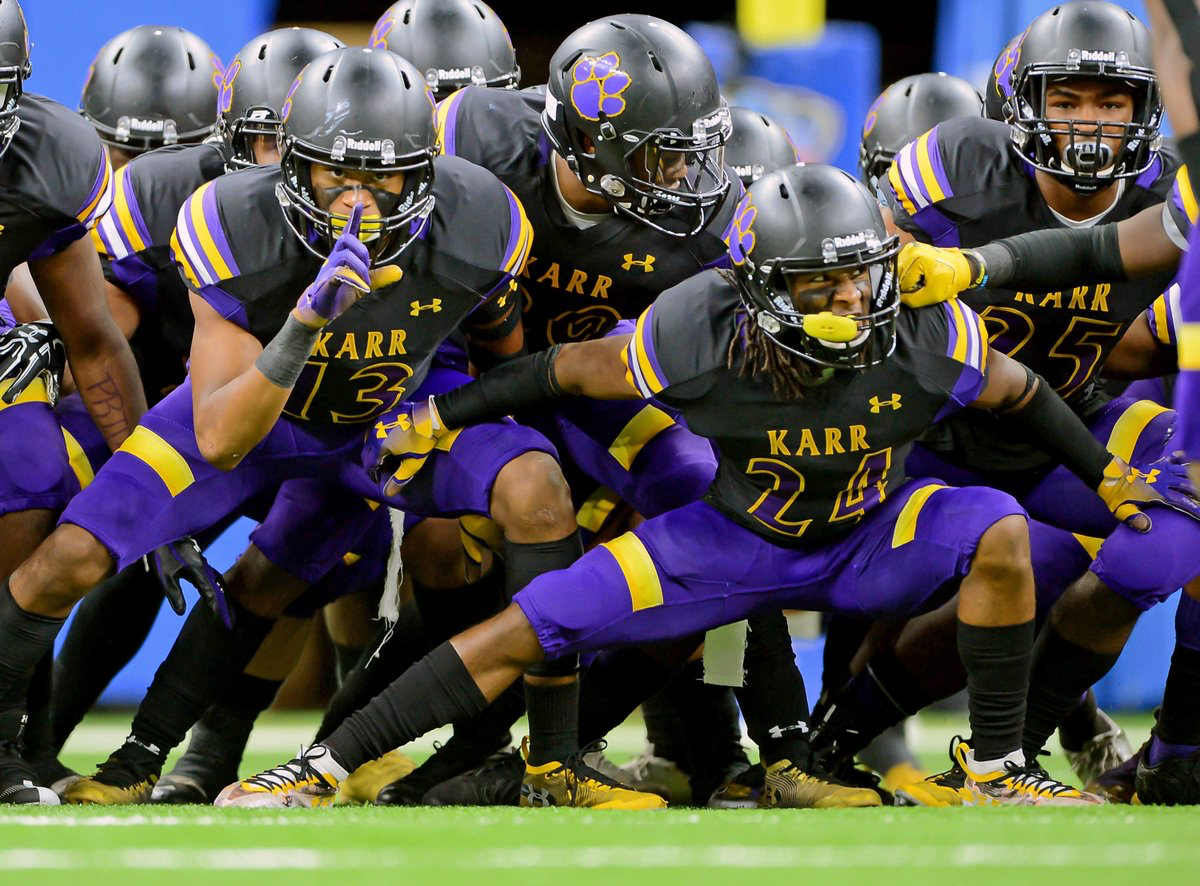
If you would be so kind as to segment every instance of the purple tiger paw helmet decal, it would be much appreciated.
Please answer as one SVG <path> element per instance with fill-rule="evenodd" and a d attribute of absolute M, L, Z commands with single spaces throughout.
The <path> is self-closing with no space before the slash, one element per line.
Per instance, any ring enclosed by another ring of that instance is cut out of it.
<path fill-rule="evenodd" d="M 863 138 L 869 135 L 876 125 L 878 118 L 878 111 L 889 91 L 891 87 L 887 87 L 876 99 L 869 109 L 864 124 L 862 134 Z"/>
<path fill-rule="evenodd" d="M 209 59 L 213 70 L 212 81 L 216 90 L 221 90 L 223 85 L 226 68 L 219 58 L 215 54 L 211 54 Z"/>
<path fill-rule="evenodd" d="M 1012 76 L 1021 55 L 1021 47 L 1028 29 L 1007 46 L 996 62 L 993 71 L 997 91 L 1003 99 L 1011 98 L 1013 94 Z"/>
<path fill-rule="evenodd" d="M 570 97 L 572 104 L 583 118 L 592 121 L 599 121 L 601 112 L 608 117 L 616 117 L 625 110 L 626 100 L 620 96 L 632 83 L 632 78 L 619 68 L 620 60 L 616 52 L 609 52 L 597 57 L 586 56 L 579 59 L 572 70 L 572 83 Z"/>
<path fill-rule="evenodd" d="M 285 122 L 287 121 L 292 109 L 293 103 L 293 97 L 301 83 L 303 75 L 302 71 L 296 78 L 289 90 L 282 106 L 280 119 Z"/>
<path fill-rule="evenodd" d="M 388 49 L 388 37 L 395 25 L 395 19 L 394 14 L 390 9 L 377 21 L 369 38 L 368 47 Z"/>
<path fill-rule="evenodd" d="M 225 114 L 230 112 L 232 108 L 234 82 L 240 71 L 242 66 L 240 58 L 235 58 L 223 74 L 218 101 L 218 113 Z"/>
<path fill-rule="evenodd" d="M 737 207 L 725 238 L 733 264 L 740 266 L 746 262 L 755 245 L 756 237 L 752 227 L 757 215 L 757 210 L 752 201 L 751 193 L 746 193 Z"/>

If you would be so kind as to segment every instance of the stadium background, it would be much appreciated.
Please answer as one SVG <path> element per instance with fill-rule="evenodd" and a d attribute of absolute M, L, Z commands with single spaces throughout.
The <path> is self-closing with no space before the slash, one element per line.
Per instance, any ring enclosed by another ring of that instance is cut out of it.
<path fill-rule="evenodd" d="M 765 111 L 790 131 L 804 159 L 828 161 L 853 171 L 857 156 L 859 126 L 881 86 L 909 74 L 938 69 L 965 77 L 982 90 L 992 61 L 1005 43 L 1038 14 L 1054 4 L 1048 0 L 909 0 L 902 4 L 832 4 L 827 22 L 823 0 L 697 0 L 691 3 L 643 2 L 556 8 L 552 19 L 524 0 L 490 0 L 512 34 L 525 85 L 544 81 L 552 50 L 572 29 L 595 17 L 634 8 L 685 25 L 710 54 L 729 100 Z M 228 60 L 249 38 L 275 25 L 304 23 L 330 31 L 349 43 L 366 43 L 373 20 L 388 6 L 385 0 L 127 0 L 23 0 L 33 42 L 33 75 L 27 87 L 75 107 L 92 57 L 109 36 L 141 23 L 180 25 L 202 36 L 220 58 Z M 1096 688 L 1102 705 L 1110 709 L 1148 709 L 1159 701 L 1173 639 L 1174 602 L 1144 615 L 1117 668 Z M 136 705 L 182 622 L 164 608 L 147 644 L 110 687 L 102 702 L 115 705 Z M 302 667 L 279 698 L 280 706 L 318 704 L 328 690 L 327 641 L 316 631 Z M 208 553 L 214 566 L 225 569 L 245 545 L 248 522 L 233 527 Z M 797 654 L 811 685 L 819 685 L 820 640 L 796 641 Z M 1120 3 L 1146 19 L 1140 0 Z"/>

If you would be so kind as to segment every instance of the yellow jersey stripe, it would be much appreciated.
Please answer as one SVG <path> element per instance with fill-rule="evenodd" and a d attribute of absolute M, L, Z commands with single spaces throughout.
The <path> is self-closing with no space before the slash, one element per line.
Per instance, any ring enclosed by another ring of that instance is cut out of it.
<path fill-rule="evenodd" d="M 632 610 L 637 611 L 662 605 L 663 601 L 662 587 L 654 564 L 642 541 L 633 532 L 628 532 L 618 538 L 601 546 L 609 551 L 616 561 L 624 577 L 630 593 Z"/>
<path fill-rule="evenodd" d="M 106 151 L 102 151 L 102 161 L 104 165 L 103 183 L 93 200 L 82 209 L 77 216 L 78 220 L 82 223 L 86 223 L 92 214 L 110 193 L 113 177 L 111 164 Z"/>
<path fill-rule="evenodd" d="M 121 445 L 118 451 L 127 453 L 142 461 L 154 471 L 164 483 L 173 498 L 194 483 L 194 476 L 184 457 L 163 438 L 143 426 L 138 426 Z"/>
<path fill-rule="evenodd" d="M 34 402 L 49 404 L 49 398 L 44 379 L 39 375 L 28 384 L 25 388 L 15 399 L 13 403 L 9 404 L 0 399 L 0 411 L 15 405 Z M 12 380 L 0 381 L 0 396 L 12 386 Z"/>
<path fill-rule="evenodd" d="M 902 183 L 899 167 L 895 159 L 889 169 L 888 175 L 888 179 L 896 195 L 905 211 L 911 216 L 915 215 L 917 210 Z"/>
<path fill-rule="evenodd" d="M 965 363 L 969 344 L 966 322 L 961 305 L 954 299 L 946 303 L 949 304 L 955 320 L 956 336 L 954 350 L 952 356 L 954 360 Z"/>
<path fill-rule="evenodd" d="M 1108 439 L 1107 448 L 1111 453 L 1128 463 L 1132 461 L 1132 457 L 1141 434 L 1149 423 L 1159 415 L 1168 411 L 1165 407 L 1148 400 L 1138 400 L 1128 407 L 1116 421 Z"/>
<path fill-rule="evenodd" d="M 665 383 L 658 377 L 645 350 L 644 343 L 645 337 L 652 332 L 646 328 L 646 319 L 649 313 L 650 308 L 639 316 L 631 345 L 637 360 L 637 365 L 642 377 L 653 394 L 658 394 L 666 387 Z"/>
<path fill-rule="evenodd" d="M 1171 344 L 1166 295 L 1165 294 L 1158 297 L 1154 302 L 1152 306 L 1153 315 L 1155 323 L 1155 336 L 1157 340 L 1164 344 Z"/>
<path fill-rule="evenodd" d="M 199 188 L 188 201 L 188 208 L 197 240 L 196 246 L 202 249 L 216 273 L 218 279 L 229 279 L 233 274 L 222 256 L 214 240 L 203 211 L 203 199 L 206 191 L 214 184 L 210 181 Z"/>
<path fill-rule="evenodd" d="M 139 233 L 130 208 L 127 188 L 128 174 L 128 165 L 117 172 L 117 179 L 114 191 L 114 203 L 110 212 L 115 212 L 116 219 L 135 253 L 145 250 L 147 246 Z"/>
<path fill-rule="evenodd" d="M 941 189 L 933 170 L 930 154 L 929 141 L 932 129 L 918 139 L 915 152 L 919 170 L 923 181 L 933 203 L 938 202 L 945 199 L 945 194 Z"/>
<path fill-rule="evenodd" d="M 1091 559 L 1095 559 L 1104 540 L 1105 539 L 1074 533 L 1072 534 Z"/>
<path fill-rule="evenodd" d="M 435 125 L 438 154 L 446 155 L 449 146 L 449 154 L 453 155 L 455 146 L 451 145 L 447 146 L 445 142 L 445 133 L 452 114 L 456 112 L 464 91 L 460 89 L 442 101 L 437 107 L 435 118 Z"/>
<path fill-rule="evenodd" d="M 1200 370 L 1200 323 L 1181 323 L 1177 332 L 1178 362 L 1179 368 L 1183 370 Z"/>
<path fill-rule="evenodd" d="M 69 464 L 79 483 L 81 489 L 87 488 L 94 478 L 94 471 L 84 451 L 78 441 L 66 428 L 61 428 L 68 456 Z"/>
<path fill-rule="evenodd" d="M 981 373 L 986 373 L 989 353 L 989 338 L 986 323 L 981 316 L 976 315 L 974 319 L 978 327 L 980 339 L 980 356 L 978 368 Z"/>
<path fill-rule="evenodd" d="M 1193 188 L 1190 182 L 1190 175 L 1186 165 L 1182 165 L 1178 170 L 1176 179 L 1185 211 L 1191 224 L 1195 224 L 1200 216 L 1200 205 L 1197 201 Z"/>
<path fill-rule="evenodd" d="M 601 487 L 594 492 L 583 504 L 577 512 L 576 521 L 580 529 L 593 533 L 598 532 L 620 501 L 618 494 L 606 487 Z"/>
<path fill-rule="evenodd" d="M 609 453 L 625 470 L 630 470 L 633 463 L 645 445 L 660 433 L 675 424 L 673 419 L 660 409 L 652 405 L 647 405 L 636 414 L 619 433 L 609 448 Z"/>
<path fill-rule="evenodd" d="M 895 522 L 892 540 L 892 548 L 897 548 L 914 540 L 917 526 L 917 521 L 920 513 L 930 497 L 937 491 L 949 487 L 938 484 L 933 484 L 921 488 L 912 494 L 902 509 Z"/>

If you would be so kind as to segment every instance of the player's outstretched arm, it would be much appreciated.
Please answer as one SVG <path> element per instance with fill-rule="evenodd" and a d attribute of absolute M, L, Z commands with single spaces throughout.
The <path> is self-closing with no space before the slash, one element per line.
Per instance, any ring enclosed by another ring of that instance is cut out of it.
<path fill-rule="evenodd" d="M 29 267 L 33 280 L 64 343 L 76 385 L 92 417 L 111 448 L 115 449 L 133 430 L 146 408 L 146 402 L 135 360 L 127 341 L 115 324 L 107 306 L 99 260 L 89 238 L 83 237 L 56 254 L 30 262 Z"/>
<path fill-rule="evenodd" d="M 1101 282 L 1112 282 L 1176 269 L 1182 253 L 1165 231 L 1162 204 L 1150 207 L 1118 223 L 1075 229 L 1064 228 L 1039 230 L 1005 238 L 974 249 L 942 248 L 916 243 L 903 247 L 898 262 L 902 300 L 911 307 L 919 307 L 955 298 L 963 291 L 986 287 L 1038 292 Z"/>
<path fill-rule="evenodd" d="M 1002 353 L 993 351 L 989 354 L 986 385 L 973 406 L 1005 414 L 1019 427 L 1100 495 L 1114 516 L 1136 530 L 1144 532 L 1150 529 L 1150 520 L 1141 510 L 1139 503 L 1164 501 L 1127 463 L 1107 451 L 1057 393 L 1036 373 Z"/>

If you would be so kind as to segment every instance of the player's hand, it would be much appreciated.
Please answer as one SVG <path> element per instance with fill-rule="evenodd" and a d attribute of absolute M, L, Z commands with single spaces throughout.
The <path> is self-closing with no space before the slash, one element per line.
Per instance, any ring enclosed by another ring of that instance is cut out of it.
<path fill-rule="evenodd" d="M 40 376 L 44 379 L 50 404 L 56 403 L 66 363 L 65 347 L 54 325 L 48 320 L 23 324 L 7 329 L 0 336 L 0 383 L 10 382 L 2 397 L 4 403 L 11 405 L 33 380 Z"/>
<path fill-rule="evenodd" d="M 1166 503 L 1164 498 L 1147 481 L 1145 476 L 1118 457 L 1114 457 L 1104 470 L 1104 478 L 1096 491 L 1116 518 L 1137 531 L 1146 533 L 1151 527 L 1151 520 L 1145 509 L 1146 505 Z"/>
<path fill-rule="evenodd" d="M 925 243 L 915 242 L 903 246 L 898 258 L 898 274 L 902 303 L 909 307 L 919 308 L 956 298 L 962 291 L 980 287 L 986 280 L 986 268 L 975 253 L 954 248 L 938 248 Z"/>
<path fill-rule="evenodd" d="M 355 205 L 344 228 L 314 281 L 302 294 L 293 313 L 297 320 L 310 328 L 319 329 L 331 322 L 347 310 L 371 289 L 370 256 L 366 246 L 360 240 L 358 234 L 363 212 L 363 203 Z"/>
<path fill-rule="evenodd" d="M 186 603 L 180 581 L 185 580 L 195 587 L 203 600 L 228 629 L 233 627 L 233 618 L 225 596 L 221 576 L 205 559 L 196 541 L 189 537 L 162 546 L 154 550 L 150 556 L 150 563 L 159 580 L 167 600 L 177 615 L 183 615 L 186 610 Z"/>
<path fill-rule="evenodd" d="M 433 396 L 424 401 L 407 402 L 377 423 L 373 433 L 377 439 L 383 439 L 371 474 L 376 483 L 382 483 L 381 490 L 385 497 L 395 496 L 412 479 L 439 442 L 454 433 L 443 425 Z"/>

